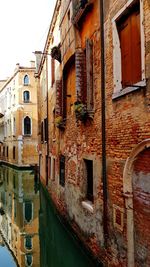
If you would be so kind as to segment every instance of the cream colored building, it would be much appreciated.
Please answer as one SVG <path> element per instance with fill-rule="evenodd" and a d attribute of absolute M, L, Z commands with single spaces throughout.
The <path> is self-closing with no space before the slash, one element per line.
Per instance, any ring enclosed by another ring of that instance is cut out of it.
<path fill-rule="evenodd" d="M 35 65 L 34 61 L 31 61 L 30 67 L 24 67 L 17 64 L 13 75 L 6 81 L 1 81 L 0 84 L 0 159 L 11 164 L 21 166 L 27 166 L 38 163 L 37 142 L 37 92 L 35 84 L 35 80 L 34 76 L 35 70 Z"/>

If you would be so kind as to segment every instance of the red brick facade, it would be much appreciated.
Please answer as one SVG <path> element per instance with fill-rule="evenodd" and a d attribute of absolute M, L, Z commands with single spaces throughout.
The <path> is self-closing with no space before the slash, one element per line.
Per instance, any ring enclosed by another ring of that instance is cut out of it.
<path fill-rule="evenodd" d="M 70 223 L 75 231 L 97 260 L 104 263 L 104 266 L 118 267 L 123 266 L 133 267 L 150 266 L 150 255 L 148 249 L 150 242 L 149 200 L 150 196 L 150 159 L 149 155 L 150 135 L 149 97 L 150 85 L 149 79 L 150 73 L 150 22 L 149 18 L 150 10 L 149 0 L 138 1 L 141 25 L 142 80 L 137 84 L 130 85 L 123 89 L 117 84 L 121 84 L 121 76 L 120 51 L 118 47 L 117 23 L 121 16 L 129 16 L 126 10 L 134 9 L 135 1 L 104 1 L 104 16 L 105 76 L 106 140 L 107 213 L 104 217 L 104 202 L 102 167 L 102 131 L 101 80 L 101 73 L 102 67 L 100 63 L 101 56 L 100 41 L 101 32 L 100 19 L 100 1 L 88 1 L 84 6 L 72 14 L 72 1 L 62 2 L 60 8 L 60 26 L 61 62 L 57 70 L 62 81 L 62 106 L 57 108 L 61 101 L 58 95 L 58 88 L 61 89 L 60 84 L 56 80 L 53 89 L 49 87 L 49 151 L 44 143 L 42 144 L 41 179 L 45 184 L 45 156 L 48 152 L 49 162 L 48 189 L 54 202 L 62 214 Z M 55 128 L 55 140 L 52 133 L 54 125 L 52 117 L 53 109 L 58 116 L 62 107 L 63 124 L 64 128 Z M 87 39 L 92 43 L 92 52 L 89 57 L 87 50 Z M 65 162 L 61 166 L 60 155 L 64 156 Z M 44 49 L 49 49 L 51 44 L 47 42 Z M 88 196 L 89 190 L 92 195 L 92 201 Z M 93 66 L 89 69 L 89 63 L 93 61 Z M 107 228 L 109 233 L 103 235 Z M 108 224 L 104 230 L 104 223 Z M 91 109 L 86 105 L 90 103 Z M 92 73 L 92 84 L 90 74 Z M 43 100 L 42 104 L 46 106 Z"/>

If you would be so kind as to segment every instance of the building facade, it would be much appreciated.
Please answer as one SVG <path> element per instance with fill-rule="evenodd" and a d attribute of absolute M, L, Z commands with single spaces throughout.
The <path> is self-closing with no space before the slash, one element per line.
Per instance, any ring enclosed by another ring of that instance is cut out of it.
<path fill-rule="evenodd" d="M 149 111 L 150 73 L 150 52 L 149 48 L 150 38 L 150 5 L 148 0 L 106 1 L 102 7 L 102 1 L 63 1 L 57 1 L 41 61 L 36 75 L 38 91 L 39 107 L 39 138 L 40 176 L 41 180 L 47 187 L 53 201 L 60 213 L 69 222 L 73 229 L 100 265 L 116 267 L 150 266 L 150 254 L 148 248 L 150 244 L 150 222 L 149 218 L 150 192 L 150 115 Z"/>
<path fill-rule="evenodd" d="M 34 62 L 31 62 L 31 67 L 23 67 L 17 64 L 13 75 L 6 81 L 5 81 L 1 87 L 0 94 L 0 156 L 1 160 L 9 163 L 14 165 L 23 166 L 28 166 L 31 164 L 38 164 L 37 137 L 37 124 L 38 126 L 37 117 L 37 94 L 34 75 L 35 71 L 35 67 Z"/>
<path fill-rule="evenodd" d="M 39 267 L 40 265 L 40 257 L 39 230 L 39 222 L 38 218 L 39 204 L 39 192 L 34 192 L 35 184 L 34 173 L 28 170 L 24 171 L 14 169 L 5 165 L 1 165 L 0 168 L 1 181 L 0 190 L 0 214 L 1 218 L 0 223 L 1 229 L 0 231 L 5 241 L 13 255 L 16 261 L 20 267 L 28 266 Z"/>

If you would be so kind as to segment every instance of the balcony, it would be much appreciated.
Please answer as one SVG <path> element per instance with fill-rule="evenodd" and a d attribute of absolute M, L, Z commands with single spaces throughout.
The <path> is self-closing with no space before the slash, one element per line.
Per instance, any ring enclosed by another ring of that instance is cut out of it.
<path fill-rule="evenodd" d="M 79 27 L 79 25 L 83 17 L 86 16 L 86 15 L 91 9 L 93 5 L 94 0 L 73 0 L 73 10 L 72 23 L 77 27 Z"/>

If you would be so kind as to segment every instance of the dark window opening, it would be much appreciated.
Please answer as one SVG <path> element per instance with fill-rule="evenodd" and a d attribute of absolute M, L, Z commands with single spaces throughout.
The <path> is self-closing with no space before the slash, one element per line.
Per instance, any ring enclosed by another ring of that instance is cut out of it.
<path fill-rule="evenodd" d="M 16 148 L 17 147 L 13 146 L 13 159 L 15 159 L 16 155 Z"/>
<path fill-rule="evenodd" d="M 25 215 L 25 221 L 29 223 L 32 219 L 32 202 L 30 201 L 26 201 L 25 204 L 25 212 L 24 217 Z"/>
<path fill-rule="evenodd" d="M 44 120 L 44 139 L 47 143 L 48 139 L 48 121 L 46 117 Z"/>
<path fill-rule="evenodd" d="M 5 145 L 3 148 L 3 156 L 5 156 Z"/>
<path fill-rule="evenodd" d="M 7 159 L 9 154 L 9 149 L 7 145 L 7 149 L 6 151 Z"/>
<path fill-rule="evenodd" d="M 25 255 L 26 259 L 26 266 L 29 266 L 27 267 L 32 266 L 32 255 L 31 254 L 27 254 Z"/>
<path fill-rule="evenodd" d="M 25 248 L 29 250 L 33 249 L 32 248 L 32 237 L 30 236 L 26 236 L 25 239 Z"/>
<path fill-rule="evenodd" d="M 140 82 L 142 78 L 141 76 L 142 72 L 141 63 L 141 42 L 140 21 L 140 6 L 139 2 L 138 2 L 130 8 L 128 10 L 119 20 L 117 23 L 117 26 L 120 40 L 121 56 L 122 81 L 122 87 L 124 88 L 128 86 L 131 86 L 138 82 Z"/>
<path fill-rule="evenodd" d="M 25 103 L 28 103 L 30 100 L 30 92 L 28 91 L 24 91 L 23 94 L 23 99 Z"/>
<path fill-rule="evenodd" d="M 25 75 L 24 78 L 24 85 L 28 85 L 29 83 L 29 79 L 28 75 Z"/>
<path fill-rule="evenodd" d="M 84 161 L 85 163 L 86 171 L 87 187 L 86 197 L 87 199 L 88 200 L 93 202 L 93 162 L 94 161 L 85 159 Z"/>
<path fill-rule="evenodd" d="M 28 116 L 24 118 L 24 135 L 31 135 L 31 120 Z"/>
<path fill-rule="evenodd" d="M 60 180 L 59 181 L 60 185 L 64 187 L 65 185 L 65 156 L 61 155 L 60 158 Z"/>
<path fill-rule="evenodd" d="M 51 58 L 51 85 L 52 87 L 55 81 L 55 59 L 53 58 Z"/>
<path fill-rule="evenodd" d="M 43 122 L 41 122 L 41 142 L 43 142 L 44 141 L 43 136 Z"/>

